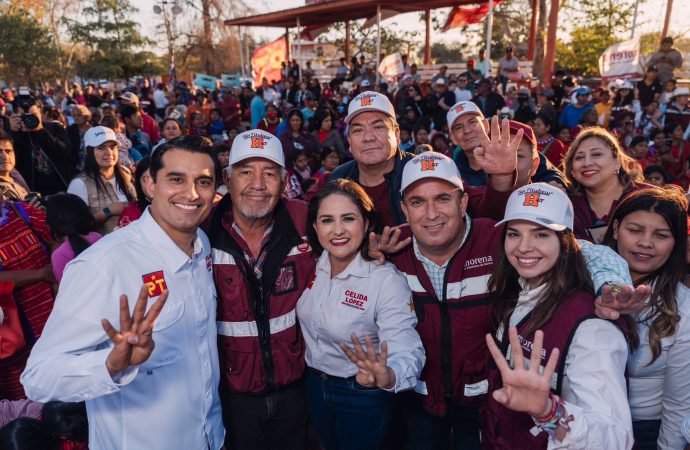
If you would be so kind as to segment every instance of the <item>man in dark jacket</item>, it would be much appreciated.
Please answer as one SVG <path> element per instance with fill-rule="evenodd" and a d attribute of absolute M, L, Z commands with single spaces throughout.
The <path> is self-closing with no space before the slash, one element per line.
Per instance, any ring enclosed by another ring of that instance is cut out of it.
<path fill-rule="evenodd" d="M 381 232 L 384 227 L 398 225 L 406 222 L 400 203 L 400 187 L 403 167 L 414 155 L 399 150 L 400 135 L 394 109 L 388 98 L 380 94 L 368 91 L 360 94 L 352 100 L 348 108 L 348 115 L 345 120 L 350 124 L 349 138 L 353 160 L 338 167 L 330 176 L 331 180 L 342 178 L 352 179 L 361 185 L 373 201 L 377 212 L 376 231 Z M 476 216 L 502 217 L 505 202 L 514 185 L 514 174 L 517 155 L 504 148 L 503 152 L 487 152 L 480 155 L 479 160 L 484 171 L 491 175 L 487 188 L 475 189 L 468 185 L 469 207 Z"/>

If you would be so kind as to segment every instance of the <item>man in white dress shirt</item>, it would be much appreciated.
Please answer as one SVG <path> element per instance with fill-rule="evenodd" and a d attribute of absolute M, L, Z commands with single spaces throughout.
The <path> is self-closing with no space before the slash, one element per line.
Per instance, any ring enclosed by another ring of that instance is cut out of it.
<path fill-rule="evenodd" d="M 79 255 L 67 267 L 56 302 L 43 334 L 34 348 L 21 379 L 28 396 L 35 401 L 86 401 L 89 426 L 89 448 L 96 449 L 220 449 L 223 445 L 224 435 L 218 391 L 219 371 L 215 326 L 216 298 L 212 275 L 210 247 L 207 237 L 198 227 L 209 213 L 215 193 L 215 168 L 209 139 L 201 137 L 186 137 L 163 145 L 153 155 L 148 189 L 153 193 L 152 203 L 139 220 L 109 235 Z"/>

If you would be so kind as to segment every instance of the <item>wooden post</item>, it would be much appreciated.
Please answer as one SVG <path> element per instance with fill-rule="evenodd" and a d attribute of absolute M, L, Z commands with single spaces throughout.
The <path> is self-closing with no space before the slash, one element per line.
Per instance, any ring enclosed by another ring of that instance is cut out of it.
<path fill-rule="evenodd" d="M 377 21 L 377 52 L 375 69 L 376 71 L 376 84 L 378 85 L 381 79 L 381 76 L 378 70 L 379 65 L 381 60 L 381 24 L 380 26 L 381 18 L 381 8 L 380 4 L 377 4 L 377 11 L 376 15 Z"/>
<path fill-rule="evenodd" d="M 286 60 L 285 58 L 286 67 L 289 73 L 290 65 L 290 45 L 289 31 L 289 27 L 286 27 L 285 30 L 286 49 L 285 56 Z"/>
<path fill-rule="evenodd" d="M 431 49 L 430 42 L 431 24 L 430 9 L 425 9 L 425 25 L 426 23 L 425 42 L 424 64 L 427 65 L 431 64 Z"/>
<path fill-rule="evenodd" d="M 537 26 L 538 4 L 537 5 L 538 0 L 532 0 L 531 5 L 532 13 L 531 18 L 529 35 L 528 52 L 527 60 L 534 61 L 535 51 L 536 46 Z"/>
<path fill-rule="evenodd" d="M 493 23 L 493 9 L 494 5 L 493 0 L 489 0 L 489 9 L 487 22 L 486 41 L 486 67 L 488 68 L 490 64 L 491 58 L 491 39 Z M 489 72 L 485 68 L 485 73 Z"/>
<path fill-rule="evenodd" d="M 346 60 L 346 63 L 349 64 L 350 62 L 350 30 L 349 26 L 350 22 L 346 20 L 345 25 L 345 41 L 344 56 Z"/>
<path fill-rule="evenodd" d="M 673 0 L 667 0 L 667 5 L 664 23 L 663 29 L 660 38 L 660 40 L 667 36 L 668 32 L 671 13 L 672 10 Z"/>
<path fill-rule="evenodd" d="M 549 21 L 547 37 L 546 50 L 544 61 L 542 77 L 542 86 L 547 87 L 551 87 L 551 80 L 555 58 L 556 37 L 558 20 L 559 0 L 551 0 L 551 4 L 549 16 Z"/>

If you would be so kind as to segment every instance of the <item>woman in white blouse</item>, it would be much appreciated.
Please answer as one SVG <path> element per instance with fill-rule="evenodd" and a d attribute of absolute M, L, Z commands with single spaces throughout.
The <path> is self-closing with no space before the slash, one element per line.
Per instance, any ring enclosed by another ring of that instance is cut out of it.
<path fill-rule="evenodd" d="M 604 240 L 628 262 L 633 282 L 637 285 L 644 283 L 652 286 L 652 295 L 647 305 L 636 317 L 636 329 L 640 344 L 628 359 L 629 399 L 637 448 L 641 450 L 654 449 L 668 450 L 684 449 L 685 443 L 682 432 L 683 421 L 690 413 L 690 290 L 683 285 L 688 228 L 687 201 L 679 187 L 670 185 L 665 188 L 650 188 L 634 192 L 620 203 L 615 212 Z"/>
<path fill-rule="evenodd" d="M 375 214 L 372 201 L 358 184 L 348 180 L 338 180 L 323 187 L 310 202 L 308 213 L 310 245 L 320 257 L 317 264 L 315 278 L 297 302 L 297 315 L 306 344 L 307 390 L 311 420 L 326 450 L 357 450 L 378 449 L 385 434 L 391 413 L 392 393 L 414 388 L 425 361 L 423 346 L 415 328 L 417 321 L 412 305 L 411 292 L 403 275 L 390 263 L 379 264 L 368 259 L 368 233 L 373 229 Z M 353 347 L 345 345 L 350 340 Z"/>

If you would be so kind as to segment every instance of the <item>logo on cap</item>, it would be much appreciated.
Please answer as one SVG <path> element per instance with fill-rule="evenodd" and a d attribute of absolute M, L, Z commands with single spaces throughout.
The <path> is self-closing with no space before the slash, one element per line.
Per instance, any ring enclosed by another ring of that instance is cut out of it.
<path fill-rule="evenodd" d="M 523 206 L 527 206 L 538 207 L 540 202 L 542 201 L 540 198 L 540 194 L 536 194 L 530 193 L 531 194 L 526 194 L 524 199 Z"/>
<path fill-rule="evenodd" d="M 457 113 L 463 112 L 464 111 L 464 107 L 460 104 L 458 104 L 458 105 L 454 107 L 454 111 Z"/>
<path fill-rule="evenodd" d="M 360 100 L 360 103 L 361 107 L 370 106 L 372 105 L 372 97 L 368 96 L 364 97 L 363 96 Z"/>
<path fill-rule="evenodd" d="M 259 136 L 254 136 L 256 137 L 251 137 L 251 140 L 250 147 L 254 149 L 264 149 L 265 147 L 265 140 L 263 137 Z"/>
<path fill-rule="evenodd" d="M 420 161 L 420 170 L 423 171 L 434 171 L 437 164 L 433 160 L 429 160 L 425 159 Z"/>

